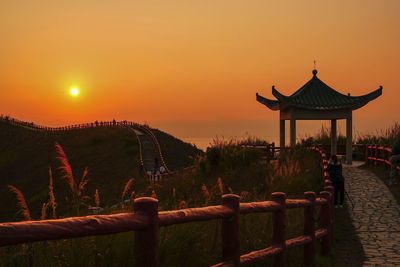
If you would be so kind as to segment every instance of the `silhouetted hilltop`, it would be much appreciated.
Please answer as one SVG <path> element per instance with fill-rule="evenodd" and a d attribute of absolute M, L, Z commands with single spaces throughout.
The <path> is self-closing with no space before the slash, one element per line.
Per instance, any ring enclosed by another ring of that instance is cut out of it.
<path fill-rule="evenodd" d="M 20 216 L 15 217 L 16 209 L 16 203 L 15 195 L 9 192 L 7 185 L 11 184 L 16 186 L 23 192 L 34 217 L 39 217 L 41 206 L 48 198 L 49 166 L 53 169 L 55 191 L 60 210 L 63 211 L 63 202 L 68 195 L 68 190 L 65 181 L 61 181 L 59 166 L 54 147 L 56 141 L 63 147 L 72 167 L 75 180 L 79 182 L 86 165 L 89 169 L 89 182 L 86 192 L 88 196 L 93 197 L 95 190 L 99 189 L 102 206 L 114 204 L 120 201 L 121 193 L 126 182 L 130 177 L 135 179 L 134 186 L 142 188 L 147 186 L 147 179 L 139 172 L 140 152 L 138 141 L 134 133 L 128 129 L 123 127 L 107 126 L 82 129 L 76 129 L 65 131 L 35 131 L 0 120 L 0 220 L 18 220 Z M 176 170 L 191 165 L 193 161 L 201 151 L 193 146 L 159 130 L 152 130 L 157 138 L 163 152 L 166 162 L 171 170 Z"/>

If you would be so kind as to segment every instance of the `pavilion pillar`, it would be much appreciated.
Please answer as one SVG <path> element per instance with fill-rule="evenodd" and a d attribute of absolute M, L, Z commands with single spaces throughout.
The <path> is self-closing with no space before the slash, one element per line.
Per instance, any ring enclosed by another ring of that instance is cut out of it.
<path fill-rule="evenodd" d="M 285 147 L 285 120 L 280 119 L 280 147 L 283 148 Z"/>
<path fill-rule="evenodd" d="M 291 118 L 290 121 L 290 145 L 291 147 L 295 147 L 296 143 L 296 120 L 293 118 Z"/>
<path fill-rule="evenodd" d="M 352 111 L 350 111 L 349 115 L 346 120 L 346 158 L 347 164 L 352 164 Z"/>
<path fill-rule="evenodd" d="M 331 155 L 336 155 L 337 153 L 337 121 L 336 119 L 332 119 L 331 122 Z"/>

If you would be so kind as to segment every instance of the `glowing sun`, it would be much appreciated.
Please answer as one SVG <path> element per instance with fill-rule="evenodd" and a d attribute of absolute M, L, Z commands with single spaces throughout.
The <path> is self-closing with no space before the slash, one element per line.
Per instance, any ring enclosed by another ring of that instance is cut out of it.
<path fill-rule="evenodd" d="M 80 91 L 78 87 L 73 87 L 69 90 L 69 94 L 74 97 L 77 97 L 80 93 Z"/>

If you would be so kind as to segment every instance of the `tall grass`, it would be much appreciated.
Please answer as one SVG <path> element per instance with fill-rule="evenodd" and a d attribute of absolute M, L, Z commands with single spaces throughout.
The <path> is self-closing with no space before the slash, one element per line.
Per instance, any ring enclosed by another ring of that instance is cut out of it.
<path fill-rule="evenodd" d="M 400 123 L 397 122 L 392 125 L 387 127 L 386 129 L 380 130 L 376 130 L 375 132 L 367 134 L 358 134 L 357 141 L 357 143 L 362 144 L 377 144 L 387 146 L 392 146 L 396 139 L 400 138 Z"/>
<path fill-rule="evenodd" d="M 57 204 L 55 198 L 54 192 L 53 179 L 52 170 L 50 166 L 49 169 L 49 202 L 48 202 L 50 207 L 52 208 L 52 218 L 54 219 L 57 217 L 56 212 Z"/>
<path fill-rule="evenodd" d="M 321 172 L 317 158 L 312 152 L 300 149 L 284 155 L 280 160 L 268 166 L 264 159 L 264 152 L 258 149 L 244 148 L 236 141 L 218 141 L 197 163 L 195 168 L 185 170 L 159 183 L 153 184 L 149 182 L 140 188 L 135 182 L 135 191 L 132 190 L 134 179 L 130 178 L 123 188 L 121 196 L 122 203 L 125 203 L 125 198 L 129 197 L 151 196 L 159 199 L 159 210 L 165 210 L 208 205 L 221 203 L 221 194 L 229 193 L 240 194 L 242 202 L 255 201 L 268 199 L 272 191 L 283 191 L 296 196 L 302 195 L 302 192 L 311 190 L 318 191 L 321 186 Z M 32 246 L 31 261 L 34 266 L 131 266 L 134 258 L 133 251 L 134 242 L 132 233 L 117 234 L 119 235 L 92 237 L 70 240 L 36 243 Z M 221 221 L 216 221 L 178 225 L 162 228 L 160 232 L 160 260 L 163 266 L 206 266 L 220 261 L 221 249 Z M 241 254 L 267 247 L 271 242 L 272 223 L 270 214 L 252 214 L 243 216 L 240 221 L 241 239 Z M 27 260 L 18 256 L 21 252 L 22 246 L 0 249 L 4 253 L 0 261 L 0 266 L 26 266 Z M 302 234 L 303 226 L 303 218 L 302 209 L 288 211 L 288 224 L 287 228 L 288 238 Z M 62 147 L 58 146 L 57 150 L 64 180 L 68 182 L 70 191 L 80 190 L 73 178 L 72 168 Z M 299 266 L 301 251 L 296 250 L 289 252 L 290 266 Z M 101 204 L 97 189 L 94 198 L 97 207 Z M 49 197 L 53 183 L 50 168 Z M 107 212 L 117 212 L 108 207 Z M 269 258 L 261 264 L 269 264 Z"/>
<path fill-rule="evenodd" d="M 88 183 L 88 176 L 89 172 L 87 166 L 84 170 L 81 178 L 78 185 L 75 179 L 73 173 L 72 168 L 69 162 L 68 158 L 61 145 L 55 142 L 55 148 L 60 165 L 59 169 L 61 170 L 63 174 L 62 178 L 66 181 L 69 186 L 72 196 L 71 205 L 72 209 L 71 211 L 71 215 L 79 215 L 81 210 L 81 206 L 86 204 L 86 203 L 90 198 L 84 192 Z"/>
<path fill-rule="evenodd" d="M 307 147 L 315 145 L 330 145 L 331 143 L 331 132 L 330 127 L 328 127 L 324 125 L 322 125 L 319 131 L 315 134 L 311 136 L 307 136 L 307 134 L 304 138 L 300 138 L 300 144 Z M 344 136 L 339 130 L 337 138 L 337 143 L 342 145 L 346 144 L 346 136 Z"/>
<path fill-rule="evenodd" d="M 8 185 L 9 190 L 15 194 L 17 198 L 17 202 L 18 204 L 17 206 L 19 211 L 23 216 L 25 220 L 30 220 L 32 219 L 28 205 L 23 194 L 19 189 L 12 185 Z"/>

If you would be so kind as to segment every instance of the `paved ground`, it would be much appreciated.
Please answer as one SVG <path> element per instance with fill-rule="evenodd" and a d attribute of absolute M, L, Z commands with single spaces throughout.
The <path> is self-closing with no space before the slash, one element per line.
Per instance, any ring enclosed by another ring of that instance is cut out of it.
<path fill-rule="evenodd" d="M 384 183 L 374 174 L 367 170 L 357 168 L 357 163 L 353 166 L 344 166 L 344 173 L 346 180 L 346 189 L 351 201 L 347 201 L 353 224 L 359 237 L 367 259 L 362 266 L 400 266 L 400 207 Z"/>
<path fill-rule="evenodd" d="M 160 154 L 156 144 L 155 143 L 150 135 L 143 131 L 135 128 L 131 127 L 140 140 L 141 146 L 141 150 L 144 166 L 144 170 L 150 172 L 154 170 L 155 166 L 155 158 L 157 158 L 157 171 L 162 164 L 163 164 L 161 160 Z"/>

